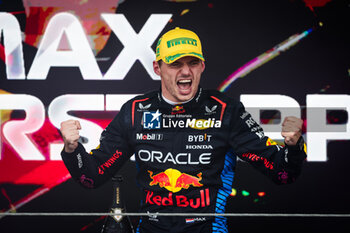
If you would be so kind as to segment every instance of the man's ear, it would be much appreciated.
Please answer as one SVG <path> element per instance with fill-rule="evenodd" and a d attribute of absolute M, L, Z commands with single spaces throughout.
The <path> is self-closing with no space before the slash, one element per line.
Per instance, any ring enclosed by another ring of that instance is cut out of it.
<path fill-rule="evenodd" d="M 202 62 L 202 73 L 205 69 L 205 62 L 204 61 L 200 61 Z"/>
<path fill-rule="evenodd" d="M 155 73 L 159 76 L 160 76 L 160 67 L 157 61 L 153 61 L 153 68 Z"/>

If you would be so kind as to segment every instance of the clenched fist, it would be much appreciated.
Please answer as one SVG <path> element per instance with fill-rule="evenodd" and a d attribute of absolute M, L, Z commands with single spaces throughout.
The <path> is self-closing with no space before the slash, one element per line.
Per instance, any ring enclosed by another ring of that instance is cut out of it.
<path fill-rule="evenodd" d="M 79 135 L 79 131 L 81 128 L 79 121 L 75 120 L 69 120 L 61 123 L 61 129 L 60 129 L 64 142 L 64 148 L 65 152 L 70 153 L 74 152 L 74 151 L 78 146 L 78 141 L 80 137 Z"/>
<path fill-rule="evenodd" d="M 293 146 L 297 144 L 298 140 L 302 135 L 302 130 L 303 122 L 304 121 L 299 118 L 291 116 L 285 118 L 282 124 L 282 130 L 281 134 L 284 138 L 285 144 L 290 145 L 288 146 Z"/>

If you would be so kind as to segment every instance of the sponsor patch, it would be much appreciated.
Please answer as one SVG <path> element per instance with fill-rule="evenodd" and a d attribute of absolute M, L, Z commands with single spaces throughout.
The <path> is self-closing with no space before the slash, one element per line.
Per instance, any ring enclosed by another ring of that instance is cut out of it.
<path fill-rule="evenodd" d="M 143 115 L 143 128 L 148 129 L 160 129 L 161 127 L 161 114 L 158 109 L 156 112 L 144 112 Z"/>

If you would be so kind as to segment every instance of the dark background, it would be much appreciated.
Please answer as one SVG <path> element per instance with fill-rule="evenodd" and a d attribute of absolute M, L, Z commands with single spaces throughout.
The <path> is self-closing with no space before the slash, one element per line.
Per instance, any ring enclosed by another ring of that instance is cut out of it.
<path fill-rule="evenodd" d="M 151 0 L 145 1 L 128 0 L 118 6 L 117 13 L 123 13 L 137 33 L 151 14 L 162 13 L 173 13 L 172 22 L 167 24 L 162 33 L 177 26 L 194 30 L 201 38 L 206 60 L 206 69 L 202 77 L 201 85 L 205 88 L 215 88 L 232 73 L 247 62 L 275 46 L 292 35 L 314 27 L 314 31 L 298 44 L 271 61 L 255 70 L 245 77 L 237 80 L 226 93 L 230 96 L 237 98 L 242 94 L 282 94 L 292 97 L 305 107 L 307 94 L 350 94 L 349 1 L 330 1 L 324 6 L 309 8 L 305 2 L 296 0 L 200 1 L 184 3 Z M 286 186 L 277 186 L 246 164 L 239 161 L 234 184 L 237 195 L 228 199 L 227 212 L 244 213 L 350 213 L 349 198 L 350 194 L 348 168 L 350 162 L 349 141 L 329 141 L 327 148 L 328 162 L 306 162 L 300 178 L 293 184 Z M 36 96 L 47 106 L 56 97 L 63 94 L 127 94 L 142 93 L 159 88 L 160 83 L 151 79 L 138 61 L 133 66 L 123 81 L 84 81 L 78 68 L 51 68 L 47 79 L 43 81 L 7 80 L 4 63 L 0 60 L 0 89 L 13 93 L 24 93 Z M 86 190 L 70 179 L 17 210 L 19 212 L 107 212 L 111 201 L 111 184 L 108 183 L 95 190 Z M 282 231 L 314 232 L 327 230 L 333 232 L 346 232 L 350 229 L 349 218 L 290 218 L 262 217 L 233 217 L 228 219 L 230 232 Z M 0 232 L 97 232 L 103 223 L 96 217 L 5 217 L 0 220 Z M 135 168 L 133 162 L 128 162 L 121 172 L 124 176 L 123 190 L 128 212 L 136 212 L 138 208 L 138 192 L 135 182 Z M 97 57 L 111 57 L 110 62 L 99 62 L 101 71 L 106 71 L 124 46 L 112 33 L 107 44 Z M 35 185 L 19 186 L 4 182 L 0 186 L 6 188 L 7 192 L 15 197 L 34 189 Z M 36 48 L 24 44 L 24 53 L 27 73 L 35 54 Z M 3 11 L 13 11 L 21 8 L 21 1 L 0 1 Z M 26 20 L 21 16 L 17 16 L 23 29 Z M 0 199 L 1 208 L 6 208 L 6 199 Z M 261 190 L 267 194 L 263 198 L 257 195 Z M 185 8 L 190 10 L 187 14 L 179 16 Z M 245 190 L 251 194 L 245 197 L 240 193 Z M 133 224 L 137 223 L 137 218 L 132 218 Z M 81 231 L 81 228 L 88 225 L 88 229 Z M 68 81 L 74 85 L 67 86 Z M 324 23 L 321 28 L 319 22 Z"/>

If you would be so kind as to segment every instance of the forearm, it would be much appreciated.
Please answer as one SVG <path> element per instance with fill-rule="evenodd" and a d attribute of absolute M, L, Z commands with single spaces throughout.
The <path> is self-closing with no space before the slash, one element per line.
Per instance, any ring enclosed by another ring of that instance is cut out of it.
<path fill-rule="evenodd" d="M 99 161 L 94 157 L 87 153 L 83 145 L 79 143 L 77 149 L 71 153 L 67 153 L 64 149 L 61 153 L 62 159 L 71 175 L 73 179 L 82 185 L 87 188 L 95 188 L 104 183 L 108 178 L 108 173 L 104 174 L 99 174 Z"/>

